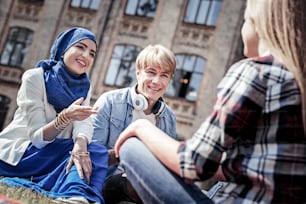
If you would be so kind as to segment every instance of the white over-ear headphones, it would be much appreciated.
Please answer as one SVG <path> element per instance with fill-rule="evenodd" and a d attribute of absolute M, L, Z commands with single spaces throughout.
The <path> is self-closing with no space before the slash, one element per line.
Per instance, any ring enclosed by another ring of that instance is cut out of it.
<path fill-rule="evenodd" d="M 148 102 L 146 98 L 141 94 L 137 94 L 136 91 L 136 87 L 138 86 L 133 86 L 131 89 L 131 95 L 133 106 L 136 110 L 146 110 L 148 107 Z"/>
<path fill-rule="evenodd" d="M 148 102 L 145 96 L 141 94 L 137 94 L 136 91 L 136 89 L 137 85 L 131 88 L 131 95 L 133 107 L 137 110 L 142 110 L 142 111 L 147 109 L 148 107 Z M 156 115 L 158 115 L 164 110 L 165 106 L 164 102 L 162 98 L 160 98 L 154 105 L 152 108 L 152 113 Z"/>

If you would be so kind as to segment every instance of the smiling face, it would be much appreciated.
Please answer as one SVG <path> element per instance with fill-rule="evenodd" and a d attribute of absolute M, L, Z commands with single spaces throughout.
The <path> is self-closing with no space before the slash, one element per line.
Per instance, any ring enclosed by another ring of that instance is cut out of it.
<path fill-rule="evenodd" d="M 155 66 L 149 66 L 142 69 L 137 70 L 136 73 L 138 87 L 137 85 L 137 91 L 143 95 L 147 98 L 149 102 L 149 106 L 155 103 L 160 97 L 164 95 L 169 84 L 171 79 L 171 75 L 169 72 L 164 70 L 168 70 Z"/>
<path fill-rule="evenodd" d="M 64 63 L 71 72 L 75 74 L 82 74 L 89 70 L 92 66 L 95 58 L 96 52 L 96 45 L 92 40 L 88 39 L 85 39 L 78 42 L 73 45 L 64 53 L 63 58 Z"/>

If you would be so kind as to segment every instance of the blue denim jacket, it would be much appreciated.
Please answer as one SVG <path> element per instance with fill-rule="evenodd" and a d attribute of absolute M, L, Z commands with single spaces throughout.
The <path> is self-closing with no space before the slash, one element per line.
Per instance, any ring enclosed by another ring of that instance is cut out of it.
<path fill-rule="evenodd" d="M 112 90 L 101 95 L 94 105 L 99 107 L 99 113 L 92 116 L 94 131 L 92 141 L 97 142 L 110 148 L 114 148 L 115 143 L 120 134 L 132 121 L 132 114 L 133 108 L 132 101 L 130 93 L 130 88 L 124 88 L 122 89 Z M 176 132 L 176 119 L 174 114 L 172 110 L 166 104 L 166 107 L 160 115 L 156 116 L 157 126 L 158 127 L 173 138 L 177 139 Z"/>

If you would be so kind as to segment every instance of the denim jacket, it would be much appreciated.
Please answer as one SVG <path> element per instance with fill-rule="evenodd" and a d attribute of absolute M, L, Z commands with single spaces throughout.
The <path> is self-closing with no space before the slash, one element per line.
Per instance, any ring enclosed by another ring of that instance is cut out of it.
<path fill-rule="evenodd" d="M 99 108 L 99 113 L 92 116 L 94 131 L 92 141 L 97 142 L 110 148 L 114 148 L 116 141 L 120 134 L 132 121 L 133 116 L 132 114 L 133 108 L 130 90 L 132 88 L 124 88 L 110 91 L 103 94 L 99 97 L 94 106 Z M 177 139 L 176 132 L 176 119 L 174 114 L 167 104 L 166 107 L 160 115 L 156 116 L 156 125 L 162 130 L 169 135 L 175 139 Z"/>

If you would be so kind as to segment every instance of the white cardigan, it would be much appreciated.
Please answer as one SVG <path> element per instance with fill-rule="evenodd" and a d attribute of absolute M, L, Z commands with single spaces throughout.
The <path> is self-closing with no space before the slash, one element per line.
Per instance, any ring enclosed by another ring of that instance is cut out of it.
<path fill-rule="evenodd" d="M 56 117 L 56 112 L 52 105 L 48 103 L 46 93 L 45 85 L 42 68 L 35 68 L 26 71 L 22 77 L 22 82 L 17 97 L 17 102 L 18 108 L 15 113 L 13 121 L 0 133 L 0 159 L 5 162 L 12 165 L 17 165 L 21 159 L 28 146 L 31 142 L 36 148 L 42 148 L 53 141 L 43 141 L 42 127 L 51 121 Z M 90 117 L 82 121 L 75 121 L 57 136 L 57 138 L 74 138 L 81 133 L 87 137 L 89 144 L 91 141 L 93 130 Z M 83 104 L 85 105 L 89 105 L 90 99 L 90 90 L 87 97 Z"/>

